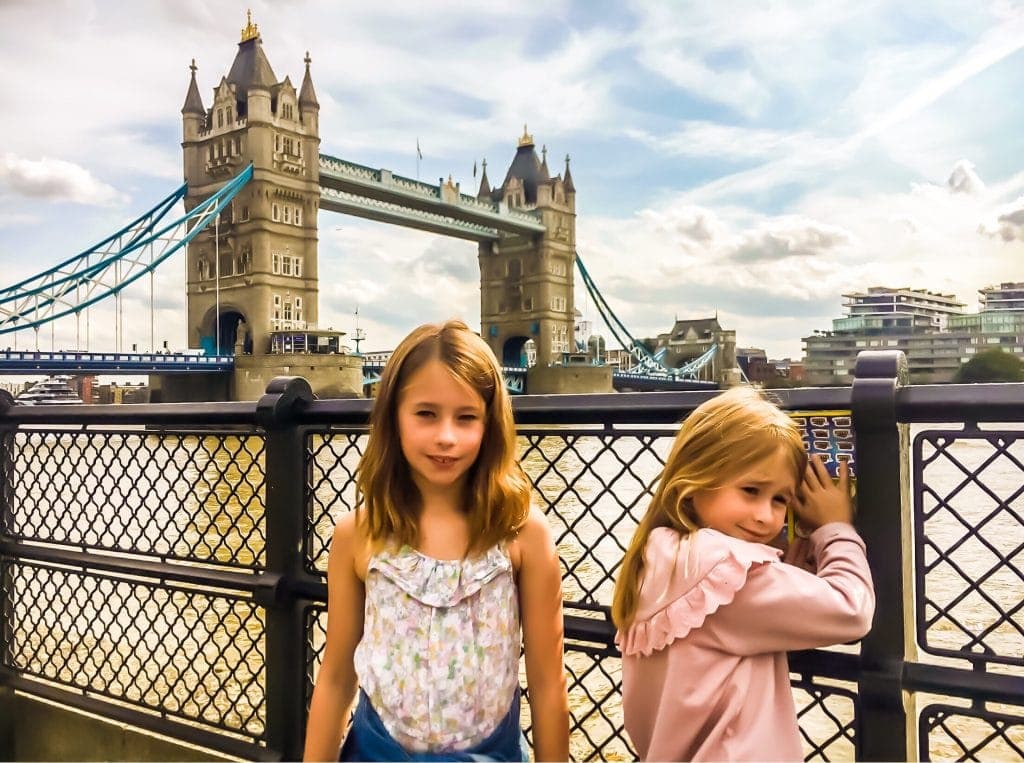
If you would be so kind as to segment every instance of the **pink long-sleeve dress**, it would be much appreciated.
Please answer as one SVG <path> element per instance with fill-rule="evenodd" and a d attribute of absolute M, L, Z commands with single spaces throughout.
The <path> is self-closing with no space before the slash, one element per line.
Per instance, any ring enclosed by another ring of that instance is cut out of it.
<path fill-rule="evenodd" d="M 622 655 L 624 726 L 643 760 L 686 761 L 803 760 L 786 652 L 858 640 L 869 630 L 874 609 L 874 593 L 863 542 L 848 523 L 829 523 L 811 533 L 805 550 L 815 573 L 781 561 L 781 552 L 769 546 L 739 540 L 707 528 L 685 537 L 668 528 L 653 529 L 645 548 L 645 565 L 637 614 L 628 628 L 616 636 Z"/>

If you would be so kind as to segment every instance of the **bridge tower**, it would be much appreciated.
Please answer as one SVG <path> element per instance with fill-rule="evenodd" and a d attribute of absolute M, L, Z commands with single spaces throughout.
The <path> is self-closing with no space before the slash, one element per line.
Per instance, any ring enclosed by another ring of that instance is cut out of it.
<path fill-rule="evenodd" d="M 214 89 L 212 106 L 205 108 L 197 85 L 195 60 L 182 112 L 183 126 L 184 178 L 189 187 L 184 204 L 189 211 L 252 162 L 254 177 L 218 218 L 189 244 L 187 258 L 188 346 L 201 347 L 209 353 L 267 355 L 270 331 L 315 326 L 318 317 L 317 216 L 319 205 L 319 106 L 311 79 L 309 54 L 305 59 L 305 73 L 299 92 L 287 76 L 279 82 L 262 48 L 261 34 L 249 15 L 230 71 Z"/>
<path fill-rule="evenodd" d="M 532 339 L 535 347 L 537 367 L 562 363 L 564 353 L 575 353 L 573 280 L 575 260 L 575 190 L 566 156 L 565 175 L 550 176 L 545 146 L 538 158 L 533 138 L 524 127 L 516 152 L 501 186 L 490 189 L 485 161 L 478 196 L 508 207 L 538 211 L 547 231 L 537 235 L 512 235 L 495 242 L 480 242 L 478 255 L 481 277 L 481 327 L 483 335 L 504 366 L 527 366 L 525 344 Z"/>

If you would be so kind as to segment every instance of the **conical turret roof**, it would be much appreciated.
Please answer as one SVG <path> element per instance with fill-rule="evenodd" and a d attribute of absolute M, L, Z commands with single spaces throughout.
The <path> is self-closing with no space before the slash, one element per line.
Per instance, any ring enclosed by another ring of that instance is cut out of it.
<path fill-rule="evenodd" d="M 519 140 L 517 151 L 500 189 L 497 189 L 494 195 L 500 196 L 508 185 L 512 177 L 519 178 L 523 184 L 525 200 L 526 204 L 535 204 L 537 200 L 537 185 L 544 180 L 541 162 L 537 154 L 532 136 L 528 134 L 524 124 L 524 134 Z"/>
<path fill-rule="evenodd" d="M 567 153 L 565 161 L 564 189 L 566 193 L 575 193 L 575 187 L 572 178 L 569 166 L 570 161 L 570 157 Z"/>
<path fill-rule="evenodd" d="M 191 79 L 184 104 L 181 111 L 182 114 L 193 114 L 205 116 L 206 112 L 197 84 L 196 77 L 196 73 L 197 67 L 193 58 L 190 66 L 191 72 Z"/>
<path fill-rule="evenodd" d="M 304 60 L 306 67 L 299 97 L 299 102 L 300 106 L 320 108 L 311 79 L 310 68 L 311 59 L 307 50 Z"/>
<path fill-rule="evenodd" d="M 277 79 L 262 48 L 262 39 L 257 35 L 242 40 L 238 45 L 238 51 L 226 80 L 234 86 L 237 97 L 243 98 L 251 87 L 260 87 L 269 89 L 277 83 Z"/>
<path fill-rule="evenodd" d="M 487 163 L 486 159 L 483 159 L 482 164 L 482 173 L 481 180 L 477 196 L 478 199 L 483 199 L 491 195 L 491 190 L 487 175 Z"/>

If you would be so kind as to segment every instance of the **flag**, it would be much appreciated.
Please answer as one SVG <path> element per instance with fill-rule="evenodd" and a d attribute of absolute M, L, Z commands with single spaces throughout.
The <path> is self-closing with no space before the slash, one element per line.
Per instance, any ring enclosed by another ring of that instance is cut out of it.
<path fill-rule="evenodd" d="M 477 164 L 475 160 L 474 159 L 473 172 L 473 176 L 475 179 L 477 172 Z"/>
<path fill-rule="evenodd" d="M 416 148 L 418 159 L 422 159 L 423 157 L 422 153 L 420 149 L 420 145 L 417 137 L 416 144 Z"/>

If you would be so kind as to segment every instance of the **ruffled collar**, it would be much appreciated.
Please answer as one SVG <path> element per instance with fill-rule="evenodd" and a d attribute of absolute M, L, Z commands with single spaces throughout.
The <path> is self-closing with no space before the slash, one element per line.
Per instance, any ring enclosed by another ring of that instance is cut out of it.
<path fill-rule="evenodd" d="M 475 594 L 487 583 L 504 573 L 511 575 L 512 564 L 502 545 L 493 546 L 484 554 L 460 560 L 442 560 L 427 556 L 405 544 L 397 550 L 385 549 L 373 555 L 369 560 L 367 574 L 374 572 L 381 574 L 410 596 L 430 607 L 450 607 Z"/>
<path fill-rule="evenodd" d="M 685 636 L 693 629 L 701 626 L 706 618 L 720 607 L 732 601 L 736 593 L 745 584 L 750 567 L 778 561 L 782 552 L 769 546 L 736 539 L 712 529 L 703 529 L 684 537 L 674 530 L 663 527 L 652 530 L 645 547 L 643 580 L 636 614 L 628 629 L 617 632 L 616 641 L 623 655 L 650 654 Z"/>

